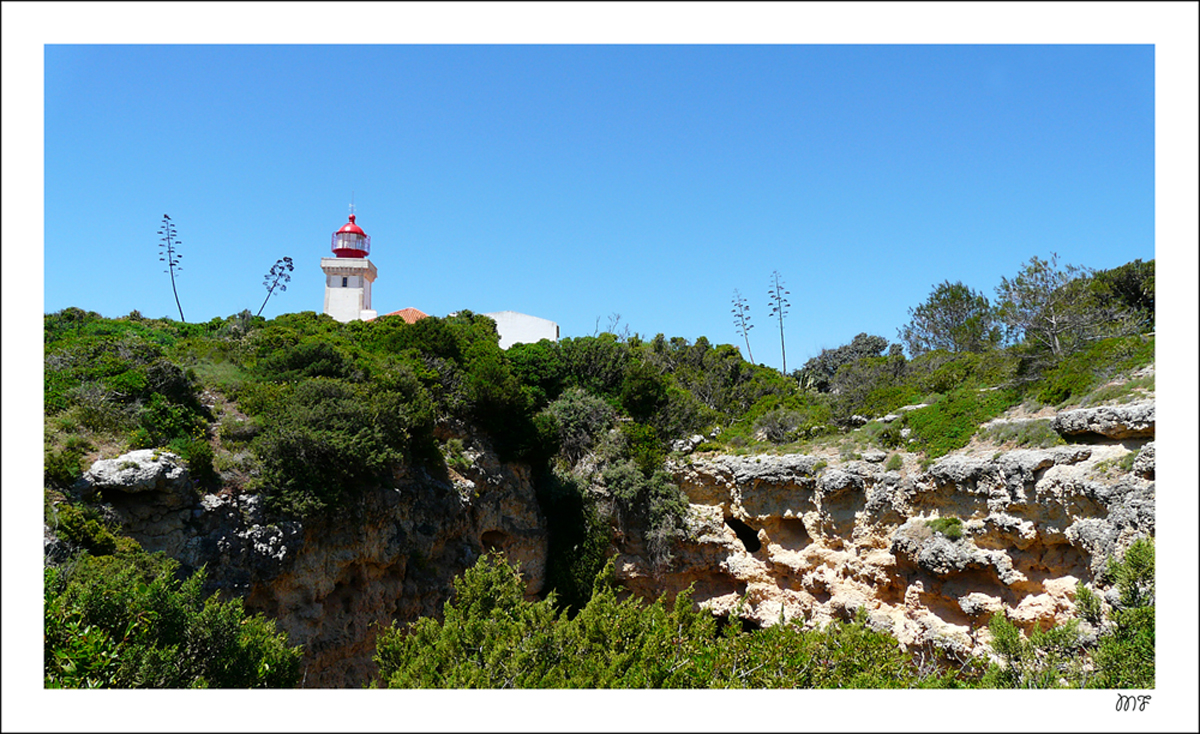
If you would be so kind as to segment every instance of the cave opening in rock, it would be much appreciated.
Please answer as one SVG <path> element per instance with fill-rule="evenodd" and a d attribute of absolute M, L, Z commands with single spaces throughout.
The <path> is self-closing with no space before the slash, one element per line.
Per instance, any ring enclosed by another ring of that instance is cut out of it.
<path fill-rule="evenodd" d="M 739 519 L 733 516 L 725 517 L 725 524 L 732 529 L 743 544 L 748 552 L 755 553 L 761 549 L 761 543 L 755 530 Z"/>
<path fill-rule="evenodd" d="M 757 620 L 741 617 L 732 617 L 728 614 L 724 614 L 716 617 L 717 623 L 717 636 L 722 635 L 727 627 L 732 624 L 737 624 L 743 633 L 749 633 L 761 630 L 762 626 Z"/>
<path fill-rule="evenodd" d="M 481 545 L 488 551 L 495 551 L 503 549 L 507 536 L 505 533 L 497 530 L 490 530 L 483 533 L 480 539 Z"/>

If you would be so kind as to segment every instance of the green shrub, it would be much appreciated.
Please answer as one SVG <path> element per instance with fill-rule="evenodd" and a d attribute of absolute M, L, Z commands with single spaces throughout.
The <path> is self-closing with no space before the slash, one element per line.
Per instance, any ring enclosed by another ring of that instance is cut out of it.
<path fill-rule="evenodd" d="M 138 413 L 138 424 L 145 434 L 137 434 L 148 436 L 151 446 L 164 445 L 176 439 L 185 439 L 189 440 L 203 436 L 207 423 L 205 417 L 190 406 L 170 402 L 168 398 L 159 393 L 154 393 Z"/>
<path fill-rule="evenodd" d="M 50 510 L 47 521 L 60 537 L 96 556 L 109 555 L 117 551 L 118 545 L 118 538 L 95 509 L 87 506 L 79 506 L 63 502 L 56 505 Z"/>
<path fill-rule="evenodd" d="M 246 616 L 240 598 L 227 602 L 202 598 L 203 570 L 182 582 L 176 579 L 177 563 L 159 554 L 151 556 L 137 549 L 100 557 L 85 556 L 71 566 L 47 568 L 45 572 L 44 685 L 48 688 L 246 688 L 295 686 L 300 680 L 300 648 L 286 646 L 286 636 L 260 615 Z"/>
<path fill-rule="evenodd" d="M 799 411 L 779 408 L 762 415 L 754 423 L 754 430 L 756 435 L 761 432 L 769 442 L 777 444 L 795 440 L 803 417 Z"/>
<path fill-rule="evenodd" d="M 900 470 L 903 466 L 903 462 L 902 457 L 898 454 L 892 454 L 887 461 L 885 465 L 885 471 L 895 471 Z"/>
<path fill-rule="evenodd" d="M 1051 418 L 1025 421 L 1000 423 L 989 426 L 980 432 L 980 439 L 1000 444 L 1014 444 L 1019 447 L 1047 448 L 1052 446 L 1066 444 L 1065 440 L 1051 427 Z"/>
<path fill-rule="evenodd" d="M 928 520 L 924 523 L 935 532 L 943 535 L 949 539 L 957 541 L 963 537 L 963 524 L 960 518 L 954 517 L 942 517 Z"/>
<path fill-rule="evenodd" d="M 262 415 L 263 429 L 251 445 L 262 466 L 261 485 L 266 493 L 268 506 L 277 512 L 305 515 L 323 511 L 329 506 L 344 503 L 366 486 L 385 480 L 395 464 L 410 459 L 430 459 L 438 454 L 432 439 L 432 409 L 427 396 L 416 388 L 407 394 L 377 385 L 363 385 L 328 379 L 310 379 L 296 385 L 269 413 Z"/>
<path fill-rule="evenodd" d="M 83 471 L 81 467 L 82 451 L 67 448 L 61 449 L 53 449 L 47 448 L 44 453 L 44 480 L 47 485 L 63 488 L 69 487 L 82 476 Z"/>
<path fill-rule="evenodd" d="M 378 636 L 376 659 L 384 684 L 393 688 L 888 688 L 956 685 L 959 674 L 931 675 L 920 672 L 892 636 L 870 629 L 863 614 L 850 623 L 835 622 L 821 632 L 786 623 L 755 632 L 742 632 L 736 622 L 719 631 L 717 619 L 691 602 L 691 589 L 647 603 L 632 595 L 620 600 L 611 563 L 596 575 L 590 601 L 574 616 L 554 613 L 553 598 L 538 602 L 524 601 L 524 585 L 517 570 L 495 555 L 487 555 L 455 581 L 455 599 L 446 605 L 442 622 L 428 617 L 403 628 L 395 626 Z"/>
<path fill-rule="evenodd" d="M 983 686 L 989 688 L 1034 689 L 1049 689 L 1082 685 L 1084 678 L 1084 659 L 1077 619 L 1045 630 L 1035 626 L 1027 639 L 1023 638 L 1019 629 L 1003 613 L 992 616 L 988 626 L 991 637 L 991 646 L 1002 662 L 991 664 L 982 681 Z"/>
<path fill-rule="evenodd" d="M 1097 341 L 1087 348 L 1067 357 L 1045 372 L 1037 386 L 1036 397 L 1043 403 L 1051 405 L 1062 405 L 1073 399 L 1082 398 L 1094 387 L 1123 373 L 1146 365 L 1154 360 L 1154 337 L 1131 336 L 1107 338 Z"/>
<path fill-rule="evenodd" d="M 612 425 L 615 418 L 615 412 L 608 403 L 580 388 L 570 388 L 563 392 L 560 397 L 548 405 L 543 413 L 552 423 L 558 450 L 573 465 L 586 454 Z"/>
<path fill-rule="evenodd" d="M 999 415 L 1016 402 L 1015 392 L 1008 390 L 993 390 L 981 392 L 973 388 L 960 388 L 949 393 L 943 400 L 932 406 L 911 411 L 906 414 L 906 424 L 912 431 L 911 436 L 925 452 L 927 458 L 935 458 L 965 446 L 981 424 Z"/>
<path fill-rule="evenodd" d="M 212 447 L 205 438 L 177 438 L 169 443 L 167 448 L 185 460 L 191 478 L 202 486 L 211 485 L 217 478 L 213 465 L 214 457 Z"/>

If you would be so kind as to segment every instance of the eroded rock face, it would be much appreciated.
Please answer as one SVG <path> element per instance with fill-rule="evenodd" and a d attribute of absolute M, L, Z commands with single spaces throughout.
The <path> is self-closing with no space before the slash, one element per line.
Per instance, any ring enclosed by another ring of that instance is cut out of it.
<path fill-rule="evenodd" d="M 799 617 L 816 626 L 865 611 L 872 626 L 892 632 L 906 645 L 931 644 L 966 656 L 987 640 L 986 621 L 1000 609 L 1025 628 L 1065 621 L 1073 613 L 1076 582 L 1093 582 L 1109 555 L 1123 551 L 1135 538 L 1154 534 L 1153 450 L 1142 449 L 1133 473 L 1111 471 L 1130 450 L 1128 445 L 1097 443 L 976 455 L 964 452 L 944 457 L 922 472 L 884 471 L 876 455 L 830 468 L 811 455 L 694 458 L 673 468 L 675 480 L 691 501 L 687 535 L 673 550 L 674 560 L 666 569 L 653 569 L 632 543 L 620 549 L 617 573 L 631 590 L 649 598 L 695 585 L 694 599 L 717 614 L 729 614 L 743 596 L 742 616 L 764 626 Z M 963 536 L 955 540 L 930 528 L 929 519 L 959 517 Z"/>
<path fill-rule="evenodd" d="M 1057 432 L 1064 435 L 1099 434 L 1110 439 L 1149 438 L 1154 437 L 1155 415 L 1155 403 L 1151 401 L 1117 405 L 1109 405 L 1065 411 L 1058 414 L 1052 421 L 1052 428 Z"/>
<path fill-rule="evenodd" d="M 79 488 L 82 493 L 97 495 L 120 521 L 125 532 L 151 551 L 163 550 L 190 569 L 207 566 L 207 590 L 244 598 L 248 611 L 266 613 L 288 634 L 289 643 L 304 645 L 304 687 L 360 687 L 375 675 L 375 640 L 379 626 L 413 621 L 421 616 L 439 616 L 452 591 L 452 581 L 489 549 L 503 550 L 509 559 L 520 562 L 530 598 L 542 590 L 548 537 L 527 466 L 500 463 L 486 446 L 473 444 L 471 469 L 438 477 L 420 470 L 406 470 L 391 485 L 365 490 L 357 500 L 320 518 L 267 522 L 259 495 L 199 495 L 173 455 L 140 452 L 96 463 Z"/>

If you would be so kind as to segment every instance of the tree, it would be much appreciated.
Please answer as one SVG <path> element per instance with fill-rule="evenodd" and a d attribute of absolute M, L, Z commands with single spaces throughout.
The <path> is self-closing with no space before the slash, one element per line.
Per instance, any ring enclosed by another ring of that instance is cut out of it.
<path fill-rule="evenodd" d="M 754 327 L 750 322 L 749 307 L 744 298 L 737 289 L 735 289 L 733 299 L 733 308 L 732 312 L 734 317 L 735 328 L 738 334 L 744 337 L 747 348 L 747 354 L 751 363 L 754 362 L 748 338 L 748 333 Z"/>
<path fill-rule="evenodd" d="M 1048 352 L 1055 362 L 1086 346 L 1088 341 L 1105 336 L 1114 336 L 1136 329 L 1136 321 L 1130 318 L 1130 310 L 1116 300 L 1105 303 L 1090 289 L 1092 270 L 1072 265 L 1059 267 L 1057 254 L 1053 253 L 1048 261 L 1033 256 L 1012 281 L 1004 277 L 996 290 L 999 301 L 998 317 L 1006 328 L 1009 338 L 1022 339 L 1031 346 Z"/>
<path fill-rule="evenodd" d="M 290 274 L 294 269 L 292 258 L 285 256 L 274 264 L 264 278 L 263 284 L 267 291 L 267 295 L 255 316 L 260 315 L 270 297 L 277 288 L 282 292 L 286 292 L 287 284 L 291 278 Z"/>
<path fill-rule="evenodd" d="M 787 314 L 787 309 L 790 305 L 785 296 L 791 293 L 784 289 L 782 278 L 777 270 L 772 272 L 772 284 L 769 290 L 768 295 L 772 306 L 770 315 L 778 318 L 781 338 L 782 372 L 786 375 L 786 352 L 784 340 L 784 319 Z"/>
<path fill-rule="evenodd" d="M 1096 272 L 1089 283 L 1089 290 L 1101 305 L 1128 310 L 1138 328 L 1153 331 L 1155 322 L 1155 264 L 1153 259 L 1146 263 L 1138 259 L 1119 267 Z"/>
<path fill-rule="evenodd" d="M 910 322 L 897 332 L 913 358 L 937 349 L 943 349 L 953 353 L 985 351 L 999 344 L 1001 335 L 994 310 L 986 297 L 959 282 L 945 281 L 935 287 L 926 302 L 915 308 L 909 308 Z"/>
<path fill-rule="evenodd" d="M 803 385 L 810 385 L 821 392 L 829 392 L 834 377 L 842 366 L 866 357 L 878 357 L 888 346 L 888 341 L 883 337 L 864 333 L 857 334 L 850 343 L 833 349 L 823 349 L 819 355 L 808 360 L 797 376 Z"/>
<path fill-rule="evenodd" d="M 176 228 L 168 215 L 164 214 L 161 227 L 158 233 L 160 237 L 160 261 L 167 262 L 169 272 L 171 277 L 172 288 L 176 303 L 179 310 L 181 322 L 186 321 L 178 298 L 175 280 L 175 273 L 182 270 L 179 261 L 183 255 L 178 252 L 178 247 L 181 243 L 177 238 Z"/>

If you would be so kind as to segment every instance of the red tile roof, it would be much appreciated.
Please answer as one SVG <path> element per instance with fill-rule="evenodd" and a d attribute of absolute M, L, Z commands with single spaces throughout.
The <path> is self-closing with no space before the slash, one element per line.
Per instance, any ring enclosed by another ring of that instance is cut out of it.
<path fill-rule="evenodd" d="M 407 324 L 412 324 L 417 321 L 429 317 L 427 314 L 415 308 L 410 307 L 385 314 L 380 317 L 387 316 L 397 316 L 403 319 Z"/>

